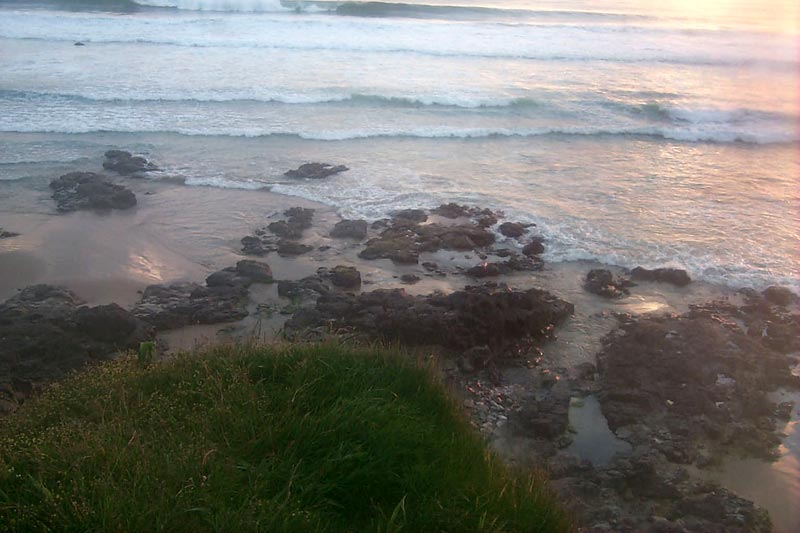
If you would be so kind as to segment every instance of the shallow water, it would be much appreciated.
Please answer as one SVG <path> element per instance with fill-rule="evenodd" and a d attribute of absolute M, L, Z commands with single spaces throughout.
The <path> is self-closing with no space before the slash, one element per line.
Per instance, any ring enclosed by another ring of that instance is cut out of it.
<path fill-rule="evenodd" d="M 459 200 L 506 210 L 510 216 L 537 224 L 549 241 L 550 260 L 586 259 L 625 266 L 681 266 L 698 278 L 734 286 L 766 286 L 774 282 L 798 286 L 799 190 L 797 15 L 796 3 L 717 0 L 696 4 L 672 0 L 653 6 L 625 1 L 534 3 L 524 0 L 350 4 L 342 2 L 281 3 L 275 0 L 121 0 L 114 2 L 3 2 L 0 12 L 0 180 L 14 180 L 37 173 L 37 163 L 95 162 L 103 149 L 116 145 L 151 154 L 168 176 L 181 176 L 191 185 L 253 189 L 261 187 L 326 203 L 348 216 L 381 217 L 396 208 Z M 287 182 L 281 173 L 311 158 L 347 164 L 352 170 L 325 182 Z"/>
<path fill-rule="evenodd" d="M 592 395 L 581 398 L 573 398 L 570 404 L 569 415 L 569 424 L 575 432 L 572 436 L 573 441 L 565 450 L 583 459 L 590 460 L 595 467 L 601 467 L 605 465 L 618 453 L 623 454 L 630 452 L 632 448 L 630 444 L 618 438 L 609 428 L 601 409 L 598 399 Z"/>

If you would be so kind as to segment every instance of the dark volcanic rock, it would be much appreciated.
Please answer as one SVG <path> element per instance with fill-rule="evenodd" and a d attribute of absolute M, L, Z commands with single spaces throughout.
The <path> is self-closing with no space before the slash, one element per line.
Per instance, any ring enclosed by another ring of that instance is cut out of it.
<path fill-rule="evenodd" d="M 251 260 L 241 260 L 237 262 L 235 269 L 239 275 L 250 280 L 255 283 L 273 283 L 273 274 L 269 265 L 262 262 Z"/>
<path fill-rule="evenodd" d="M 206 285 L 209 287 L 247 287 L 253 283 L 271 283 L 273 280 L 271 268 L 265 263 L 249 260 L 243 260 L 238 262 L 235 267 L 229 267 L 213 273 L 206 278 Z"/>
<path fill-rule="evenodd" d="M 675 514 L 686 516 L 694 516 L 705 522 L 702 526 L 705 531 L 755 531 L 766 532 L 771 531 L 771 521 L 767 512 L 755 506 L 752 502 L 739 497 L 735 494 L 722 488 L 711 491 L 689 496 L 682 499 L 679 503 Z"/>
<path fill-rule="evenodd" d="M 288 219 L 271 223 L 268 227 L 270 231 L 279 237 L 289 239 L 301 239 L 304 230 L 311 227 L 314 210 L 306 208 L 294 207 L 285 211 L 284 214 Z"/>
<path fill-rule="evenodd" d="M 487 217 L 494 216 L 491 211 L 454 204 L 447 204 L 431 211 L 433 213 L 446 218 L 460 218 L 467 216 L 470 220 L 457 224 L 425 223 L 428 218 L 426 213 L 418 208 L 396 212 L 392 219 L 373 224 L 373 229 L 384 229 L 379 236 L 367 241 L 365 249 L 358 255 L 365 259 L 388 258 L 399 264 L 414 264 L 418 263 L 420 253 L 442 250 L 469 251 L 487 247 L 495 242 L 494 234 L 486 229 L 483 223 Z"/>
<path fill-rule="evenodd" d="M 145 172 L 154 171 L 159 170 L 156 166 L 148 162 L 144 157 L 138 156 L 133 156 L 130 152 L 119 150 L 110 150 L 105 153 L 105 160 L 103 163 L 103 169 L 114 171 L 121 175 L 140 175 Z"/>
<path fill-rule="evenodd" d="M 694 311 L 682 316 L 648 317 L 624 323 L 619 330 L 606 337 L 603 350 L 598 356 L 598 368 L 602 381 L 601 406 L 612 430 L 644 423 L 651 430 L 637 433 L 639 439 L 649 440 L 658 432 L 658 449 L 673 461 L 694 462 L 699 445 L 720 451 L 737 451 L 745 455 L 771 457 L 780 439 L 775 435 L 776 407 L 767 397 L 768 392 L 780 386 L 799 388 L 800 379 L 790 373 L 788 358 L 765 347 L 760 338 L 749 337 L 734 324 L 714 314 Z"/>
<path fill-rule="evenodd" d="M 449 348 L 463 350 L 476 346 L 487 346 L 498 355 L 514 352 L 513 347 L 547 336 L 552 328 L 563 321 L 572 314 L 574 306 L 544 291 L 539 290 L 515 291 L 503 286 L 471 287 L 446 295 L 436 293 L 426 296 L 411 296 L 402 289 L 378 290 L 356 295 L 341 293 L 326 293 L 317 300 L 316 309 L 319 313 L 319 321 L 316 326 L 330 325 L 337 329 L 352 329 L 367 336 L 380 337 L 411 345 L 439 344 Z M 286 325 L 286 331 L 292 333 L 300 329 L 291 318 Z"/>
<path fill-rule="evenodd" d="M 346 166 L 341 165 L 335 166 L 325 163 L 306 163 L 296 169 L 285 172 L 284 176 L 291 178 L 304 179 L 322 179 L 341 172 L 349 170 Z"/>
<path fill-rule="evenodd" d="M 474 220 L 479 227 L 487 228 L 497 223 L 499 215 L 488 209 L 484 209 L 472 206 L 467 206 L 454 203 L 443 204 L 431 211 L 431 213 L 442 217 L 451 219 L 464 218 L 470 218 Z"/>
<path fill-rule="evenodd" d="M 432 252 L 443 249 L 462 251 L 469 251 L 476 248 L 488 246 L 494 242 L 494 235 L 484 228 L 474 225 L 462 225 L 418 224 L 403 218 L 399 223 L 395 220 L 395 224 L 383 231 L 379 237 L 367 241 L 365 249 L 358 255 L 365 259 L 389 258 L 399 264 L 417 264 L 420 252 Z"/>
<path fill-rule="evenodd" d="M 797 301 L 798 297 L 789 289 L 785 287 L 775 286 L 771 286 L 766 289 L 762 293 L 765 299 L 773 304 L 785 307 Z"/>
<path fill-rule="evenodd" d="M 282 239 L 277 242 L 277 251 L 280 256 L 295 256 L 304 254 L 313 250 L 312 246 L 305 245 L 292 240 Z"/>
<path fill-rule="evenodd" d="M 311 298 L 315 298 L 323 294 L 327 294 L 330 290 L 319 275 L 314 275 L 303 278 L 299 280 L 282 280 L 278 282 L 277 288 L 279 296 L 295 300 L 301 300 Z"/>
<path fill-rule="evenodd" d="M 24 289 L 18 294 L 0 305 L 0 391 L 0 397 L 13 404 L 19 402 L 45 382 L 56 379 L 93 361 L 108 359 L 120 351 L 138 348 L 140 342 L 152 339 L 153 328 L 115 304 L 86 308 L 80 299 L 68 290 L 48 285 L 35 285 Z"/>
<path fill-rule="evenodd" d="M 545 249 L 543 242 L 545 241 L 540 237 L 533 237 L 528 244 L 523 247 L 522 252 L 524 255 L 529 256 L 540 255 L 538 254 L 544 253 Z"/>
<path fill-rule="evenodd" d="M 2 228 L 0 228 L 0 239 L 4 239 L 19 236 L 19 234 L 14 232 L 7 231 Z"/>
<path fill-rule="evenodd" d="M 517 271 L 537 271 L 543 269 L 543 261 L 537 258 L 527 257 L 514 255 L 504 262 L 485 262 L 470 268 L 466 272 L 467 275 L 476 278 L 491 277 L 508 274 Z"/>
<path fill-rule="evenodd" d="M 242 252 L 247 255 L 262 256 L 266 255 L 270 252 L 276 250 L 276 247 L 269 243 L 264 242 L 262 239 L 256 236 L 246 236 L 241 239 L 242 246 Z"/>
<path fill-rule="evenodd" d="M 507 268 L 504 263 L 493 263 L 485 262 L 472 267 L 466 270 L 466 274 L 471 277 L 477 278 L 494 277 L 504 274 L 510 273 L 511 270 Z"/>
<path fill-rule="evenodd" d="M 507 237 L 513 238 L 517 238 L 523 236 L 527 231 L 526 227 L 522 224 L 513 222 L 505 222 L 499 226 L 499 230 L 501 234 Z"/>
<path fill-rule="evenodd" d="M 348 266 L 339 265 L 333 268 L 329 273 L 331 282 L 334 286 L 345 288 L 356 288 L 361 286 L 361 274 L 356 268 Z"/>
<path fill-rule="evenodd" d="M 550 440 L 557 438 L 565 432 L 568 426 L 569 395 L 559 396 L 549 395 L 538 401 L 533 401 L 526 405 L 521 410 L 512 412 L 509 417 L 509 424 L 516 432 L 528 435 L 534 438 L 542 438 Z"/>
<path fill-rule="evenodd" d="M 627 280 L 615 278 L 609 270 L 603 269 L 594 269 L 588 272 L 584 285 L 584 287 L 588 292 L 609 298 L 620 298 L 629 294 L 627 287 L 631 285 Z"/>
<path fill-rule="evenodd" d="M 204 287 L 196 283 L 185 282 L 166 285 L 151 285 L 145 289 L 141 302 L 135 306 L 132 312 L 138 317 L 153 325 L 160 330 L 174 329 L 194 324 L 209 324 L 239 320 L 248 315 L 245 308 L 247 292 L 243 285 L 219 285 Z"/>
<path fill-rule="evenodd" d="M 304 230 L 311 228 L 314 209 L 294 207 L 283 212 L 286 219 L 270 223 L 267 227 L 256 230 L 254 235 L 242 238 L 242 252 L 248 255 L 263 256 L 273 251 L 277 251 L 281 256 L 291 256 L 300 255 L 311 251 L 313 247 L 294 242 L 302 237 Z M 275 236 L 268 235 L 267 230 L 271 231 Z"/>
<path fill-rule="evenodd" d="M 402 283 L 409 284 L 414 284 L 420 281 L 420 277 L 416 275 L 412 274 L 403 274 L 400 278 Z"/>
<path fill-rule="evenodd" d="M 229 267 L 211 274 L 205 279 L 207 287 L 220 287 L 224 286 L 235 287 L 237 286 L 244 287 L 248 285 L 247 280 L 237 274 L 235 268 Z"/>
<path fill-rule="evenodd" d="M 405 209 L 393 213 L 393 217 L 395 221 L 399 220 L 415 222 L 422 223 L 427 221 L 428 217 L 424 210 L 420 209 Z"/>
<path fill-rule="evenodd" d="M 367 234 L 367 222 L 363 220 L 342 220 L 336 224 L 330 234 L 331 237 L 336 238 L 346 238 L 358 240 L 363 240 Z"/>
<path fill-rule="evenodd" d="M 136 205 L 136 198 L 134 193 L 124 187 L 110 182 L 108 178 L 102 175 L 89 172 L 72 172 L 64 175 L 50 183 L 50 188 L 54 190 L 53 197 L 56 202 L 58 211 L 67 212 L 82 209 L 126 209 Z"/>
<path fill-rule="evenodd" d="M 692 280 L 685 270 L 672 268 L 659 268 L 651 270 L 645 269 L 641 267 L 636 267 L 631 272 L 631 277 L 636 280 L 664 282 L 672 284 L 680 287 L 688 285 Z"/>

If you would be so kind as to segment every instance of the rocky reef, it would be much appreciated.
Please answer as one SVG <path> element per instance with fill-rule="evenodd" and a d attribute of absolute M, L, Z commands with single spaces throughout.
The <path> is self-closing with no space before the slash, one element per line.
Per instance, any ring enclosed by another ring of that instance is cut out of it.
<path fill-rule="evenodd" d="M 535 340 L 546 337 L 556 325 L 561 323 L 573 313 L 572 305 L 543 290 L 533 289 L 518 291 L 503 285 L 488 284 L 481 286 L 470 286 L 446 295 L 435 293 L 423 296 L 410 295 L 402 289 L 381 289 L 356 295 L 328 291 L 320 295 L 314 308 L 299 310 L 286 324 L 285 329 L 288 335 L 297 337 L 308 329 L 339 331 L 352 331 L 365 336 L 399 342 L 408 345 L 438 345 L 455 350 L 466 350 L 477 347 L 486 347 L 487 359 L 481 364 L 486 365 L 490 359 L 515 354 Z"/>

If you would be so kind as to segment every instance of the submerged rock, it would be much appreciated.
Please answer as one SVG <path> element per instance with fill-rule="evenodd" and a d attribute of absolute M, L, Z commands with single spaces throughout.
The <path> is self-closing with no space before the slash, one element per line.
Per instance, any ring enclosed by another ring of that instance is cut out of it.
<path fill-rule="evenodd" d="M 342 165 L 335 166 L 325 163 L 306 163 L 296 169 L 285 172 L 284 176 L 291 178 L 302 179 L 322 179 L 341 172 L 349 170 L 346 166 Z"/>
<path fill-rule="evenodd" d="M 587 273 L 584 288 L 589 292 L 608 298 L 621 298 L 629 294 L 628 287 L 632 285 L 628 280 L 617 278 L 608 270 L 604 269 L 593 269 Z"/>
<path fill-rule="evenodd" d="M 48 285 L 34 285 L 26 288 L 0 305 L 0 398 L 13 405 L 22 401 L 42 384 L 60 378 L 90 362 L 108 359 L 123 350 L 138 349 L 139 343 L 153 338 L 153 328 L 116 304 L 89 307 L 72 292 L 64 288 Z"/>
<path fill-rule="evenodd" d="M 645 269 L 641 267 L 636 267 L 631 272 L 631 277 L 636 280 L 663 282 L 672 284 L 681 287 L 688 285 L 691 282 L 691 278 L 685 270 L 673 268 L 659 268 L 651 270 Z"/>
<path fill-rule="evenodd" d="M 330 234 L 331 237 L 336 238 L 345 238 L 359 240 L 363 240 L 367 235 L 367 222 L 363 220 L 342 220 L 335 225 Z"/>
<path fill-rule="evenodd" d="M 121 175 L 140 175 L 143 173 L 151 171 L 157 171 L 158 169 L 155 165 L 147 161 L 144 157 L 138 156 L 134 156 L 129 152 L 121 150 L 110 150 L 105 153 L 105 160 L 103 163 L 103 169 L 114 171 Z"/>
<path fill-rule="evenodd" d="M 56 202 L 58 211 L 67 212 L 82 209 L 126 209 L 136 205 L 136 198 L 133 192 L 122 186 L 112 183 L 106 176 L 89 172 L 73 172 L 61 176 L 50 183 L 50 188 L 54 190 L 53 197 Z"/>

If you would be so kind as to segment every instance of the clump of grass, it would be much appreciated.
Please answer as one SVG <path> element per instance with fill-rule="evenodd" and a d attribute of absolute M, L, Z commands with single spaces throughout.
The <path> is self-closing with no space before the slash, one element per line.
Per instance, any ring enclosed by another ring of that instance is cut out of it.
<path fill-rule="evenodd" d="M 564 515 L 536 476 L 511 473 L 491 455 L 430 370 L 396 354 L 375 349 L 360 351 L 333 345 L 305 347 L 222 347 L 155 365 L 140 365 L 135 355 L 98 366 L 51 387 L 43 396 L 0 422 L 0 529 L 19 531 L 381 531 L 561 531 L 570 527 Z"/>

